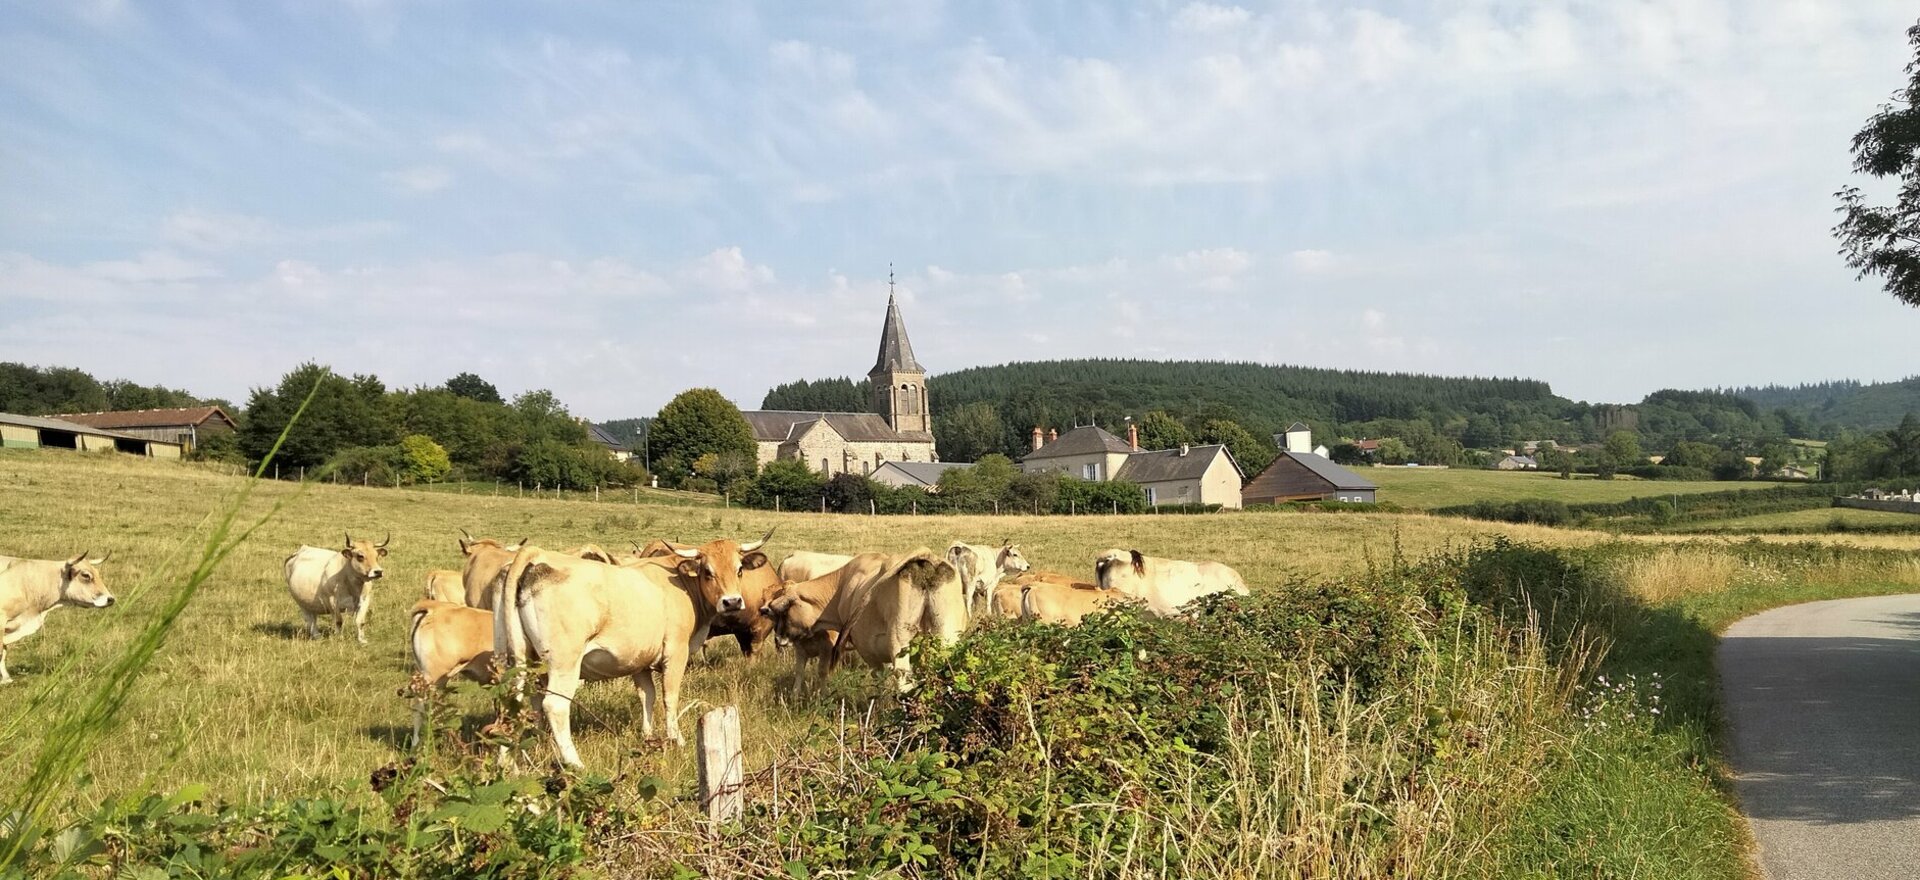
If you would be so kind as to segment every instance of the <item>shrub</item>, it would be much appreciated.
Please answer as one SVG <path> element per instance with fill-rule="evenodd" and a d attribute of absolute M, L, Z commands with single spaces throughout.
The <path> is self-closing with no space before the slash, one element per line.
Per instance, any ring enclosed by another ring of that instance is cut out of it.
<path fill-rule="evenodd" d="M 404 451 L 398 446 L 377 446 L 373 447 L 350 447 L 334 453 L 315 473 L 315 478 L 336 480 L 343 483 L 365 483 L 390 486 L 395 485 L 406 468 Z"/>
<path fill-rule="evenodd" d="M 402 438 L 401 447 L 405 472 L 402 477 L 409 483 L 437 482 L 445 478 L 453 468 L 446 450 L 431 438 L 424 435 L 415 434 Z"/>
<path fill-rule="evenodd" d="M 824 481 L 803 462 L 792 460 L 777 460 L 766 465 L 757 476 L 747 482 L 742 500 L 750 506 L 764 509 L 815 510 L 824 488 Z"/>

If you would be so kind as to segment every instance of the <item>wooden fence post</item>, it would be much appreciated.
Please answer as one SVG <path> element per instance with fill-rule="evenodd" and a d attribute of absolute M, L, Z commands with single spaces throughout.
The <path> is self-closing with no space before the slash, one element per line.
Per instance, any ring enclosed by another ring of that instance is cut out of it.
<path fill-rule="evenodd" d="M 730 705 L 711 710 L 701 717 L 698 728 L 698 773 L 701 802 L 711 820 L 717 822 L 730 822 L 738 819 L 743 811 L 742 789 L 744 778 L 739 709 Z"/>

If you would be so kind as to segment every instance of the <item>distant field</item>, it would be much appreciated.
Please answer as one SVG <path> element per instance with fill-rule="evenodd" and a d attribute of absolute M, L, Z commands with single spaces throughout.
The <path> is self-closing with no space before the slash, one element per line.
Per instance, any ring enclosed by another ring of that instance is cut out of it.
<path fill-rule="evenodd" d="M 1570 503 L 1621 501 L 1636 497 L 1726 491 L 1751 488 L 1771 488 L 1781 484 L 1755 481 L 1647 481 L 1622 477 L 1607 482 L 1586 476 L 1564 481 L 1556 473 L 1458 468 L 1447 469 L 1377 467 L 1357 469 L 1357 473 L 1380 486 L 1379 501 L 1417 509 L 1432 509 L 1481 501 L 1501 502 L 1528 499 L 1548 499 Z"/>
<path fill-rule="evenodd" d="M 1696 530 L 1702 532 L 1773 532 L 1838 526 L 1842 528 L 1904 526 L 1920 531 L 1920 515 L 1893 512 L 1829 507 L 1729 519 L 1703 524 Z"/>

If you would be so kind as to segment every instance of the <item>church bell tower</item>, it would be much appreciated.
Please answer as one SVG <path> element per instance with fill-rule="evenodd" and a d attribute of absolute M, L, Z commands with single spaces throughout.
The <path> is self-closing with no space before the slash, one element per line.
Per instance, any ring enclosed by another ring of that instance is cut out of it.
<path fill-rule="evenodd" d="M 925 370 L 915 359 L 898 306 L 892 293 L 892 275 L 890 270 L 889 280 L 890 292 L 876 364 L 867 375 L 873 389 L 875 411 L 884 416 L 894 431 L 905 434 L 930 434 L 930 414 L 925 387 Z"/>

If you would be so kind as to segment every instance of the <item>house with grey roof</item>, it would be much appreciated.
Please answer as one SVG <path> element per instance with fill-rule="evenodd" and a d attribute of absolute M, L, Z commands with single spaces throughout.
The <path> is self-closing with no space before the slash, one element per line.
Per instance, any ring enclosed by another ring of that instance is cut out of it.
<path fill-rule="evenodd" d="M 761 466 L 776 460 L 800 460 L 827 477 L 840 473 L 871 475 L 888 462 L 937 462 L 925 381 L 926 372 L 915 357 L 897 303 L 890 294 L 875 366 L 867 374 L 874 393 L 872 413 L 845 413 L 786 411 L 743 411 L 757 444 L 757 460 Z"/>
<path fill-rule="evenodd" d="M 949 470 L 973 468 L 973 463 L 949 462 L 928 462 L 888 461 L 872 472 L 872 479 L 876 482 L 895 487 L 916 487 L 931 492 L 937 491 L 940 476 Z"/>
<path fill-rule="evenodd" d="M 605 449 L 611 457 L 618 461 L 624 462 L 630 460 L 633 456 L 633 448 L 628 444 L 623 442 L 597 424 L 581 419 L 581 424 L 586 428 L 590 440 Z"/>
<path fill-rule="evenodd" d="M 1240 488 L 1245 476 L 1224 445 L 1185 446 L 1166 450 L 1141 450 L 1137 442 L 1137 427 L 1129 426 L 1129 439 L 1124 440 L 1096 426 L 1079 426 L 1065 433 L 1044 433 L 1036 426 L 1032 436 L 1032 450 L 1020 461 L 1023 472 L 1059 471 L 1089 481 L 1123 480 L 1143 486 L 1150 505 L 1215 504 L 1236 509 L 1242 505 Z"/>
<path fill-rule="evenodd" d="M 1323 500 L 1359 503 L 1372 503 L 1376 501 L 1377 486 L 1354 472 L 1319 455 L 1308 453 L 1285 451 L 1247 485 L 1242 494 L 1247 504 L 1273 504 L 1297 501 Z"/>

